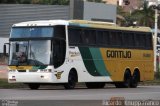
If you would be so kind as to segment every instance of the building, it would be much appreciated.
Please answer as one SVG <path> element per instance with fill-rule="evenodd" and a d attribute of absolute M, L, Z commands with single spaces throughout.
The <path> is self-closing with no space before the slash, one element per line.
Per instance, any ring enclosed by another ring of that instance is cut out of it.
<path fill-rule="evenodd" d="M 112 5 L 122 6 L 124 9 L 124 11 L 129 12 L 131 12 L 135 10 L 135 9 L 139 9 L 143 3 L 143 0 L 129 0 L 130 4 L 129 5 L 125 5 L 124 0 L 102 0 L 108 4 L 114 4 Z"/>
<path fill-rule="evenodd" d="M 100 21 L 111 22 L 116 23 L 116 22 L 117 6 L 115 5 L 106 4 L 102 3 L 86 2 L 85 2 L 81 0 L 70 0 L 70 2 L 74 4 L 70 5 L 71 7 L 70 14 L 71 12 L 70 19 L 78 19 L 89 20 Z"/>
<path fill-rule="evenodd" d="M 130 12 L 130 13 L 137 9 L 140 9 L 141 5 L 142 7 L 143 1 L 144 0 L 129 0 L 130 4 L 128 5 L 123 5 L 124 9 L 126 12 Z"/>
<path fill-rule="evenodd" d="M 155 1 L 157 0 L 146 0 L 149 2 L 149 6 L 154 5 L 157 3 Z M 159 5 L 160 4 L 160 0 L 158 0 Z"/>

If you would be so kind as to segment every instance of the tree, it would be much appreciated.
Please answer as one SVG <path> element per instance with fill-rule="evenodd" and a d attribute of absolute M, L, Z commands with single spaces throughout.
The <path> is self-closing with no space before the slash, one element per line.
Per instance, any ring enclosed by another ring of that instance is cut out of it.
<path fill-rule="evenodd" d="M 148 3 L 149 2 L 144 1 L 143 8 L 139 10 L 136 10 L 131 13 L 131 18 L 130 16 L 131 20 L 136 21 L 138 26 L 145 26 L 153 28 L 154 26 L 154 15 L 155 13 L 152 7 L 150 6 L 149 8 Z"/>
<path fill-rule="evenodd" d="M 125 11 L 123 7 L 119 6 L 117 6 L 117 24 L 121 26 L 133 26 L 133 23 L 135 20 L 131 15 L 130 13 Z"/>

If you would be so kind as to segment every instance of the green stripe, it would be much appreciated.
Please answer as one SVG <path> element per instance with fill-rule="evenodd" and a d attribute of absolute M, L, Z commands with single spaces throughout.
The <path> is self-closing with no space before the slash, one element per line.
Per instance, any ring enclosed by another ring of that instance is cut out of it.
<path fill-rule="evenodd" d="M 83 47 L 79 47 L 79 49 L 81 53 L 83 60 L 84 63 L 87 70 L 91 75 L 96 76 L 109 76 L 108 70 L 107 72 L 104 62 L 104 60 L 102 58 L 101 53 L 99 49 L 100 48 L 93 48 Z"/>
<path fill-rule="evenodd" d="M 93 60 L 92 56 L 88 47 L 79 47 L 79 49 L 81 53 L 81 55 L 83 59 L 84 64 L 88 72 L 93 76 L 100 76 L 100 74 L 97 70 L 93 61 Z"/>
<path fill-rule="evenodd" d="M 109 74 L 105 66 L 104 60 L 103 59 L 99 48 L 90 48 L 91 54 L 93 58 L 95 66 L 98 71 L 101 75 L 102 76 L 109 76 Z"/>

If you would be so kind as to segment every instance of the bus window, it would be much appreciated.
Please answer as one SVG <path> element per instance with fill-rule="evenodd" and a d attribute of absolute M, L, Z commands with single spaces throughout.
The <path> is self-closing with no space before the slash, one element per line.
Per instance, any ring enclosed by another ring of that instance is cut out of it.
<path fill-rule="evenodd" d="M 110 36 L 108 31 L 103 31 L 103 39 L 102 37 L 103 41 L 103 45 L 107 46 L 110 45 Z"/>
<path fill-rule="evenodd" d="M 146 34 L 146 49 L 152 49 L 153 48 L 152 45 L 152 34 L 150 33 L 151 34 Z"/>
<path fill-rule="evenodd" d="M 66 44 L 64 40 L 53 40 L 53 45 L 52 43 L 53 47 L 52 53 L 54 54 L 52 54 L 53 56 L 52 55 L 53 59 L 52 61 L 54 66 L 56 68 L 62 65 L 65 59 L 65 56 L 66 52 L 65 54 L 66 48 Z"/>
<path fill-rule="evenodd" d="M 95 45 L 96 43 L 96 31 L 94 30 L 90 30 L 89 37 L 88 35 L 89 41 L 89 45 Z"/>
<path fill-rule="evenodd" d="M 125 32 L 124 34 L 123 32 L 123 46 L 127 48 L 131 47 L 135 47 L 135 42 L 134 33 Z"/>
<path fill-rule="evenodd" d="M 78 38 L 76 42 L 75 40 L 76 43 L 78 40 L 80 40 L 81 44 L 81 45 L 86 46 L 92 46 L 96 44 L 96 31 L 94 30 L 88 29 L 85 29 L 81 30 L 81 32 L 79 38 L 79 39 Z M 77 37 L 77 36 L 78 35 L 74 36 Z"/>
<path fill-rule="evenodd" d="M 75 28 L 69 28 L 69 33 L 68 31 L 69 37 L 69 44 L 72 45 L 77 45 L 81 43 L 82 43 L 81 34 L 81 29 Z"/>
<path fill-rule="evenodd" d="M 54 29 L 54 36 L 55 38 L 66 39 L 66 38 L 65 34 L 66 36 L 65 31 L 65 26 L 62 26 L 58 25 L 60 26 L 55 26 Z"/>
<path fill-rule="evenodd" d="M 122 35 L 121 37 L 122 33 L 120 32 L 111 32 L 110 35 L 111 33 L 110 37 L 112 46 L 121 46 L 122 42 Z"/>
<path fill-rule="evenodd" d="M 97 40 L 97 44 L 100 46 L 103 45 L 103 31 L 97 31 L 97 37 L 96 35 Z"/>
<path fill-rule="evenodd" d="M 136 43 L 136 47 L 139 48 L 144 48 L 145 46 L 145 34 L 138 33 L 140 34 L 136 34 L 136 41 L 135 39 Z"/>

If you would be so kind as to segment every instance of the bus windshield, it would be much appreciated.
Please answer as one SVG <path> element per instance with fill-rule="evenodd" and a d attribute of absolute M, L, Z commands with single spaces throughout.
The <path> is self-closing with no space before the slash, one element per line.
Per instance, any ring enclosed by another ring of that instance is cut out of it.
<path fill-rule="evenodd" d="M 29 38 L 44 37 L 53 37 L 53 33 L 54 29 L 53 27 L 13 27 L 11 31 L 11 38 Z"/>
<path fill-rule="evenodd" d="M 9 65 L 18 65 L 16 66 L 21 65 L 46 65 L 50 64 L 51 45 L 51 41 L 49 40 L 30 40 L 28 41 L 12 41 L 10 47 L 10 52 Z"/>

